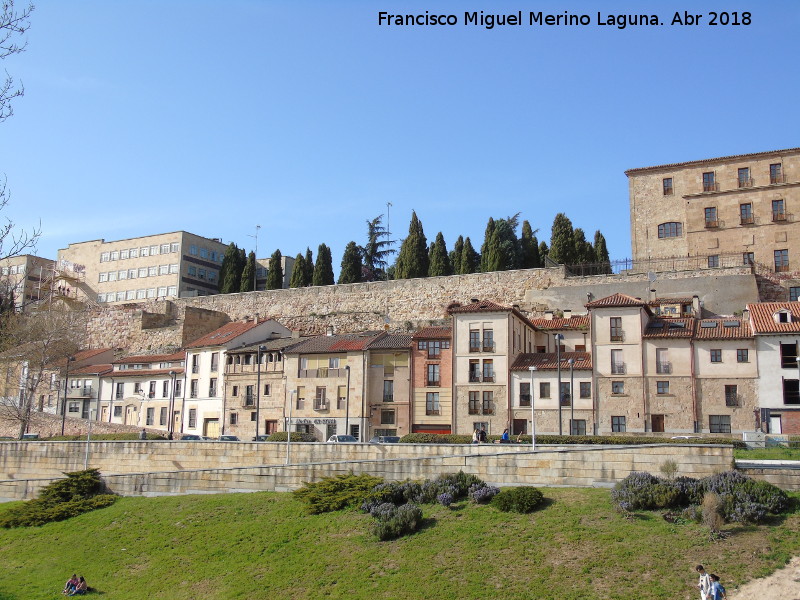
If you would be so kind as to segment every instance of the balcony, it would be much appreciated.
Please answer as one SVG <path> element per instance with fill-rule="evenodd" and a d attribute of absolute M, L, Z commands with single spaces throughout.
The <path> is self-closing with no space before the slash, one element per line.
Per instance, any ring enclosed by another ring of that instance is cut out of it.
<path fill-rule="evenodd" d="M 787 216 L 785 212 L 783 211 L 773 211 L 772 216 L 772 217 L 773 222 L 783 222 L 787 220 Z"/>
<path fill-rule="evenodd" d="M 426 409 L 426 415 L 429 416 L 436 416 L 440 415 L 440 410 L 438 409 Z M 470 414 L 474 414 L 471 411 Z"/>
<path fill-rule="evenodd" d="M 738 187 L 741 188 L 750 188 L 754 186 L 755 180 L 752 178 L 739 178 L 738 181 Z"/>
<path fill-rule="evenodd" d="M 488 383 L 494 383 L 495 381 L 495 377 L 493 373 L 489 374 L 485 374 L 482 379 L 483 379 L 483 382 Z"/>
<path fill-rule="evenodd" d="M 780 173 L 775 174 L 770 174 L 770 184 L 782 184 L 787 182 L 786 174 Z"/>
<path fill-rule="evenodd" d="M 672 366 L 670 362 L 656 362 L 656 370 L 657 374 L 672 374 Z"/>
<path fill-rule="evenodd" d="M 529 394 L 521 394 L 520 397 L 520 406 L 523 407 L 530 407 L 531 405 L 531 395 Z"/>
<path fill-rule="evenodd" d="M 717 220 L 706 220 L 704 225 L 706 229 L 711 229 L 720 227 L 719 226 L 719 221 Z"/>
<path fill-rule="evenodd" d="M 493 343 L 484 342 L 482 349 L 483 352 L 494 352 L 495 350 L 495 344 Z"/>
<path fill-rule="evenodd" d="M 319 411 L 325 411 L 329 410 L 329 405 L 325 399 L 315 398 L 314 403 L 314 410 Z"/>
<path fill-rule="evenodd" d="M 775 272 L 778 273 L 785 272 L 789 272 L 790 269 L 788 264 L 786 265 L 775 265 Z"/>
<path fill-rule="evenodd" d="M 492 407 L 488 407 L 484 406 L 482 410 L 482 414 L 485 415 L 493 415 L 494 413 L 494 411 Z"/>
<path fill-rule="evenodd" d="M 323 367 L 316 369 L 301 369 L 299 372 L 299 377 L 304 378 L 313 378 L 317 377 L 322 378 L 343 377 L 346 376 L 346 369 L 342 368 L 333 368 Z"/>
<path fill-rule="evenodd" d="M 440 379 L 434 379 L 432 380 L 427 380 L 426 382 L 426 386 L 429 387 L 440 387 Z"/>
<path fill-rule="evenodd" d="M 613 342 L 623 342 L 624 340 L 624 334 L 622 331 L 616 330 L 610 334 L 610 341 Z"/>
<path fill-rule="evenodd" d="M 567 407 L 571 406 L 571 399 L 569 395 L 570 394 L 565 394 L 561 399 L 560 403 L 562 407 Z"/>
<path fill-rule="evenodd" d="M 479 415 L 480 413 L 480 409 L 471 406 L 470 408 L 469 406 L 468 413 L 470 415 Z"/>
<path fill-rule="evenodd" d="M 251 394 L 244 396 L 242 406 L 245 407 L 254 407 L 255 405 L 255 396 Z"/>
<path fill-rule="evenodd" d="M 470 373 L 469 376 L 469 382 L 472 383 L 476 383 L 481 382 L 481 375 L 478 373 Z"/>
<path fill-rule="evenodd" d="M 193 364 L 191 368 L 191 372 L 194 374 L 199 373 L 199 364 Z"/>
<path fill-rule="evenodd" d="M 719 191 L 719 184 L 715 182 L 704 182 L 703 185 L 703 192 L 715 192 Z"/>
<path fill-rule="evenodd" d="M 611 366 L 611 373 L 614 374 L 625 374 L 626 372 L 626 367 L 625 363 L 612 363 Z"/>
<path fill-rule="evenodd" d="M 481 351 L 481 347 L 479 343 L 478 344 L 471 342 L 469 348 L 469 352 L 472 353 L 476 353 Z"/>
<path fill-rule="evenodd" d="M 740 398 L 738 394 L 726 394 L 725 399 L 726 407 L 737 407 L 741 406 Z"/>
<path fill-rule="evenodd" d="M 740 219 L 740 224 L 743 225 L 752 225 L 756 222 L 753 216 L 741 216 Z"/>
<path fill-rule="evenodd" d="M 781 356 L 781 369 L 787 369 L 789 368 L 794 369 L 798 369 L 797 357 L 790 354 L 786 354 Z"/>
<path fill-rule="evenodd" d="M 393 402 L 394 400 L 393 394 L 384 394 L 383 397 L 383 402 Z M 344 401 L 346 399 L 340 399 L 340 401 Z"/>

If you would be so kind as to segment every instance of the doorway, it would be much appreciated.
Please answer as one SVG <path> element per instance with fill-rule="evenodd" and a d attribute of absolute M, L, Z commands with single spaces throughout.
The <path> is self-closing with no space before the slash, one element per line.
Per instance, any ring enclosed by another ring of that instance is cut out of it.
<path fill-rule="evenodd" d="M 220 434 L 220 424 L 218 418 L 208 419 L 209 418 L 205 419 L 204 418 L 203 435 L 207 437 L 217 438 Z"/>
<path fill-rule="evenodd" d="M 657 415 L 655 414 L 651 416 L 652 432 L 665 432 L 665 416 L 662 414 Z"/>
<path fill-rule="evenodd" d="M 512 428 L 512 434 L 515 435 L 523 434 L 527 434 L 527 425 L 528 421 L 525 419 L 513 419 Z"/>

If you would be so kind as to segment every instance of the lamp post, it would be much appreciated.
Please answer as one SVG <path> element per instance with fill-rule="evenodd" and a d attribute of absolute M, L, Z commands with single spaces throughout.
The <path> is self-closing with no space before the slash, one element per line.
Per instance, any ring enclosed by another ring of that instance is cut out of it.
<path fill-rule="evenodd" d="M 168 431 L 168 437 L 172 438 L 174 427 L 174 411 L 175 389 L 177 371 L 171 370 L 169 374 L 171 378 L 171 385 L 169 406 L 168 413 L 168 421 L 167 425 Z"/>
<path fill-rule="evenodd" d="M 260 417 L 260 391 L 261 387 L 260 380 L 262 356 L 267 349 L 265 345 L 259 345 L 257 353 L 257 378 L 256 401 L 256 417 L 255 436 L 254 441 L 258 441 Z"/>
<path fill-rule="evenodd" d="M 557 394 L 558 402 L 559 428 L 559 435 L 563 435 L 562 414 L 562 403 L 561 380 L 561 365 L 560 342 L 563 338 L 563 334 L 557 333 L 554 336 L 557 353 L 557 384 L 558 390 Z"/>
<path fill-rule="evenodd" d="M 570 404 L 570 435 L 574 435 L 574 367 L 575 360 L 571 357 L 568 361 L 570 368 L 570 386 L 569 390 Z"/>
<path fill-rule="evenodd" d="M 92 422 L 96 414 L 96 410 L 90 410 L 89 421 L 88 425 L 86 446 L 85 455 L 85 459 L 84 470 L 88 470 L 88 464 L 90 448 L 90 438 L 91 434 Z"/>
<path fill-rule="evenodd" d="M 74 357 L 70 356 L 67 359 L 65 375 L 64 392 L 64 398 L 62 408 L 61 435 L 64 436 L 65 432 L 65 422 L 67 407 L 68 378 L 69 372 L 69 366 L 71 362 L 74 362 Z"/>
<path fill-rule="evenodd" d="M 349 434 L 349 407 L 350 385 L 350 365 L 345 366 L 347 377 L 346 400 L 346 406 L 345 429 L 345 434 Z"/>
<path fill-rule="evenodd" d="M 532 446 L 532 450 L 535 451 L 536 449 L 535 420 L 535 412 L 534 389 L 534 374 L 537 369 L 534 365 L 529 367 L 530 375 L 530 392 L 531 414 L 531 428 Z"/>
<path fill-rule="evenodd" d="M 295 390 L 290 390 L 290 399 L 287 422 L 286 429 L 287 434 L 286 457 L 286 464 L 289 465 L 290 463 L 290 453 L 291 433 L 290 428 L 291 424 L 291 420 L 292 406 L 294 402 Z"/>

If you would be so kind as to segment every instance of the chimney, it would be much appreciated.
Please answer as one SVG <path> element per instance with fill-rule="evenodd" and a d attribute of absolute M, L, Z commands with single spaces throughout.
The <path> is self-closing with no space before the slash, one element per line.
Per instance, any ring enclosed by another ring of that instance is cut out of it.
<path fill-rule="evenodd" d="M 544 318 L 547 320 L 551 320 L 554 318 L 554 314 L 552 310 L 546 310 L 544 314 Z"/>
<path fill-rule="evenodd" d="M 572 315 L 572 310 L 570 309 L 567 309 L 563 310 L 563 318 L 566 319 L 570 319 Z"/>
<path fill-rule="evenodd" d="M 326 331 L 326 336 L 332 336 L 334 332 L 334 328 L 333 325 L 328 325 Z"/>
<path fill-rule="evenodd" d="M 701 307 L 699 297 L 698 295 L 693 295 L 692 300 L 692 308 L 695 315 L 699 317 L 700 315 L 700 309 Z"/>
<path fill-rule="evenodd" d="M 294 339 L 299 339 L 301 336 L 301 330 L 297 329 L 291 331 L 291 338 Z"/>
<path fill-rule="evenodd" d="M 749 309 L 745 308 L 742 312 L 742 320 L 745 324 L 750 322 L 750 314 Z"/>

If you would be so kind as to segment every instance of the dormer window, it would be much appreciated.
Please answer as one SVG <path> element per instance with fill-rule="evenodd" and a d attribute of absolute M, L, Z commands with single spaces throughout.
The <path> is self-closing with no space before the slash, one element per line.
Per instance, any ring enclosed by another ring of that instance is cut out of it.
<path fill-rule="evenodd" d="M 775 323 L 792 323 L 792 316 L 790 312 L 786 310 L 782 310 L 777 312 L 773 316 Z"/>

